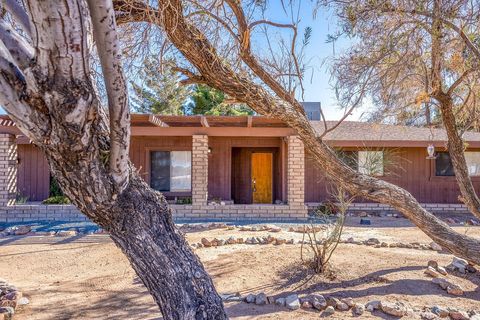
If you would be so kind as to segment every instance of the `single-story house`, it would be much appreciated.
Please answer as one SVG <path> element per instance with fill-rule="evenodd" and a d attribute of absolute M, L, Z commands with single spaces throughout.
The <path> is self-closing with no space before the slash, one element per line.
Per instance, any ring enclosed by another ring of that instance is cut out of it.
<path fill-rule="evenodd" d="M 293 129 L 280 121 L 260 116 L 177 116 L 133 114 L 131 122 L 131 139 L 130 158 L 142 176 L 151 187 L 163 193 L 171 203 L 174 217 L 186 219 L 275 219 L 284 220 L 305 218 L 309 209 L 331 199 L 332 184 L 325 178 L 321 165 L 314 162 Z M 357 170 L 374 175 L 405 188 L 431 211 L 466 211 L 465 207 L 458 201 L 459 191 L 446 147 L 446 132 L 441 129 L 434 129 L 345 121 L 324 137 L 325 141 L 339 152 L 340 156 Z M 47 162 L 41 151 L 24 137 L 7 116 L 2 116 L 0 124 L 0 155 L 1 167 L 0 221 L 39 219 L 75 220 L 79 213 L 71 206 L 43 206 L 37 204 L 48 197 L 51 179 Z M 467 144 L 466 158 L 475 188 L 480 189 L 480 133 L 466 132 L 463 137 Z M 391 210 L 387 206 L 358 199 L 351 207 L 352 210 Z M 320 136 L 324 129 L 323 121 L 310 121 Z M 427 148 L 431 144 L 435 149 L 435 158 L 428 157 Z M 29 200 L 24 204 L 15 204 L 15 197 Z M 328 127 L 336 122 L 327 122 Z"/>

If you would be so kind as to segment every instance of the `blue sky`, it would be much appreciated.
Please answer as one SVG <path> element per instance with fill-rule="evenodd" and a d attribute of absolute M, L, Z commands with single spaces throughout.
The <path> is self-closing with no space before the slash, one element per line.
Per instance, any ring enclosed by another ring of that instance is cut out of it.
<path fill-rule="evenodd" d="M 304 83 L 305 91 L 305 101 L 320 101 L 322 105 L 325 115 L 328 120 L 336 120 L 343 116 L 343 111 L 338 106 L 335 96 L 335 92 L 331 85 L 331 77 L 329 71 L 329 60 L 349 47 L 352 43 L 350 39 L 343 37 L 336 41 L 335 46 L 331 43 L 327 43 L 327 38 L 329 34 L 334 34 L 338 28 L 336 19 L 333 13 L 322 7 L 320 7 L 314 20 L 311 1 L 303 0 L 300 9 L 300 14 L 301 20 L 298 26 L 299 37 L 302 35 L 306 27 L 310 26 L 312 29 L 312 36 L 309 44 L 306 48 L 306 58 L 311 60 L 309 64 L 314 71 L 307 72 Z M 284 11 L 280 4 L 273 6 L 271 1 L 270 6 L 265 14 L 267 19 L 277 22 L 286 23 L 290 23 L 291 21 Z M 366 106 L 355 111 L 347 120 L 358 120 L 366 109 Z"/>

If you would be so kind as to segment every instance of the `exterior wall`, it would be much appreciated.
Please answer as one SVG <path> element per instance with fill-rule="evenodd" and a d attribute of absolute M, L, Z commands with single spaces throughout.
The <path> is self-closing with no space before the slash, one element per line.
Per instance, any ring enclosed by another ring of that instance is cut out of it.
<path fill-rule="evenodd" d="M 396 148 L 391 151 L 392 163 L 389 168 L 384 168 L 391 173 L 382 178 L 407 190 L 421 203 L 455 204 L 459 204 L 458 197 L 460 193 L 455 177 L 439 177 L 435 176 L 435 161 L 426 159 L 426 148 Z M 305 198 L 306 202 L 321 202 L 330 197 L 327 191 L 332 190 L 332 185 L 326 180 L 321 168 L 307 154 L 306 161 Z M 480 177 L 471 177 L 476 191 L 480 191 Z M 363 202 L 360 199 L 356 201 Z M 346 148 L 343 150 L 351 150 Z"/>
<path fill-rule="evenodd" d="M 19 195 L 26 197 L 28 201 L 41 201 L 49 197 L 50 177 L 50 171 L 46 157 L 39 148 L 32 144 L 18 144 L 18 157 L 19 161 L 18 165 L 17 188 Z"/>

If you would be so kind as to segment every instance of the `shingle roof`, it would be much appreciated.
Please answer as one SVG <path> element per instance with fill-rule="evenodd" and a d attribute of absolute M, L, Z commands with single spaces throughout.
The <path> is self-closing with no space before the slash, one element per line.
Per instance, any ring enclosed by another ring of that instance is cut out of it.
<path fill-rule="evenodd" d="M 325 141 L 330 141 L 336 144 L 347 144 L 347 142 L 363 142 L 370 145 L 374 142 L 383 142 L 383 145 L 390 144 L 409 144 L 421 146 L 431 143 L 438 145 L 444 145 L 447 140 L 446 130 L 442 129 L 434 129 L 406 126 L 382 124 L 353 121 L 344 121 L 335 129 L 327 134 L 324 138 Z M 480 145 L 480 132 L 465 132 L 463 137 L 466 142 L 470 143 L 472 147 L 475 145 Z M 319 136 L 324 132 L 324 121 L 310 121 Z M 327 127 L 331 129 L 337 122 L 335 121 L 327 121 Z"/>

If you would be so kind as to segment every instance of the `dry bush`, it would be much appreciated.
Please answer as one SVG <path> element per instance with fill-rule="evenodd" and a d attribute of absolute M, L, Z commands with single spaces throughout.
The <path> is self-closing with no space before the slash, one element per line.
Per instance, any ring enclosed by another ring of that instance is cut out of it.
<path fill-rule="evenodd" d="M 317 274 L 325 273 L 329 267 L 329 262 L 339 243 L 343 230 L 347 210 L 353 200 L 353 197 L 348 196 L 343 189 L 338 189 L 333 196 L 336 201 L 325 205 L 315 211 L 314 216 L 320 225 L 316 225 L 313 221 L 310 226 L 304 226 L 303 240 L 301 247 L 301 258 L 302 262 Z M 307 241 L 304 240 L 307 236 Z M 305 250 L 304 246 L 308 247 Z M 334 210 L 332 208 L 334 204 Z M 331 219 L 335 217 L 333 221 Z"/>

